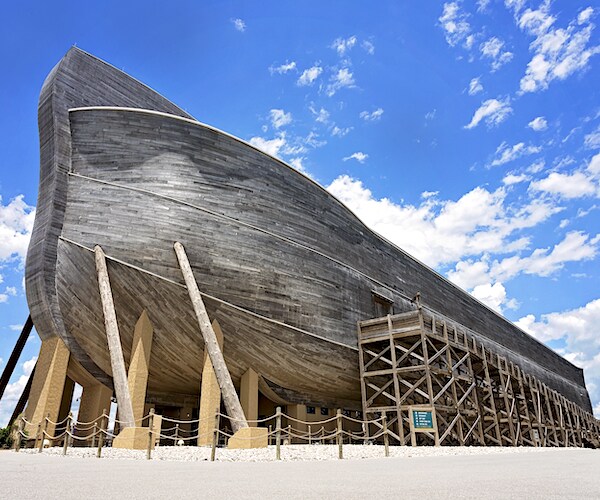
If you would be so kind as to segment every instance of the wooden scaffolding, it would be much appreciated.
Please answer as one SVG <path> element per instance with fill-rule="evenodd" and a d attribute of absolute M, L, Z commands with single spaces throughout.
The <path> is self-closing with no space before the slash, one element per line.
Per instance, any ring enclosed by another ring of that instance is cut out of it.
<path fill-rule="evenodd" d="M 418 310 L 360 322 L 358 326 L 358 340 L 363 413 L 365 420 L 373 420 L 385 413 L 388 432 L 401 446 L 405 444 L 527 446 L 579 446 L 600 447 L 600 422 L 587 412 L 498 354 L 485 347 L 468 329 L 419 306 Z M 414 415 L 418 409 L 433 414 L 429 425 L 419 430 Z M 382 425 L 374 422 L 370 427 Z M 368 431 L 377 433 L 377 428 Z"/>

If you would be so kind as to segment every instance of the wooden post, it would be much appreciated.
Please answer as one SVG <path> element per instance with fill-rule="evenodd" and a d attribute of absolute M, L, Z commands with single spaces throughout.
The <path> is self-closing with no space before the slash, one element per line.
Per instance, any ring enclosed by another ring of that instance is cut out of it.
<path fill-rule="evenodd" d="M 93 432 L 92 437 L 92 441 L 91 446 L 92 448 L 96 446 L 96 438 L 98 430 L 98 426 L 97 422 L 94 422 Z"/>
<path fill-rule="evenodd" d="M 385 411 L 384 411 L 382 416 L 383 434 L 384 440 L 385 456 L 389 458 L 389 440 L 387 422 L 387 416 Z"/>
<path fill-rule="evenodd" d="M 44 419 L 43 431 L 41 433 L 40 441 L 39 445 L 38 454 L 42 452 L 48 425 L 48 421 L 49 415 L 47 415 Z"/>
<path fill-rule="evenodd" d="M 198 322 L 205 344 L 206 350 L 212 363 L 215 374 L 221 390 L 223 399 L 234 433 L 240 429 L 248 426 L 244 413 L 220 348 L 214 331 L 207 313 L 196 281 L 183 246 L 180 242 L 175 242 L 174 247 L 179 263 Z"/>
<path fill-rule="evenodd" d="M 69 435 L 71 424 L 72 418 L 72 414 L 73 413 L 69 412 L 66 422 L 65 427 L 63 445 L 63 456 L 67 456 L 67 451 L 69 440 Z"/>
<path fill-rule="evenodd" d="M 103 408 L 103 412 L 101 420 L 100 430 L 101 430 L 98 441 L 97 452 L 97 458 L 101 458 L 101 452 L 103 445 L 104 431 L 106 431 L 108 426 L 108 421 L 107 410 Z"/>
<path fill-rule="evenodd" d="M 19 451 L 21 447 L 23 428 L 24 430 L 24 417 L 21 417 L 19 420 L 17 436 L 17 438 L 15 441 L 15 452 L 19 452 Z"/>
<path fill-rule="evenodd" d="M 131 427 L 135 426 L 132 403 L 129 391 L 128 382 L 122 350 L 116 315 L 106 263 L 105 255 L 100 245 L 94 248 L 96 266 L 98 277 L 99 288 L 102 304 L 105 322 L 105 326 L 112 370 L 113 381 L 119 412 L 119 417 L 121 421 L 121 428 Z"/>
<path fill-rule="evenodd" d="M 38 441 L 40 437 L 41 433 L 41 420 L 38 424 L 37 428 L 36 435 L 34 443 L 34 448 L 38 447 Z"/>
<path fill-rule="evenodd" d="M 276 409 L 276 459 L 279 460 L 281 459 L 280 453 L 281 435 L 281 407 L 278 406 Z"/>
<path fill-rule="evenodd" d="M 312 444 L 311 433 L 311 427 L 312 426 L 308 425 L 308 440 L 309 444 Z"/>
<path fill-rule="evenodd" d="M 272 427 L 270 424 L 268 427 L 268 445 L 271 445 L 272 443 Z"/>
<path fill-rule="evenodd" d="M 343 449 L 342 420 L 342 413 L 341 409 L 337 409 L 337 432 L 336 434 L 338 446 L 338 457 L 339 459 L 343 459 Z"/>
<path fill-rule="evenodd" d="M 213 430 L 213 437 L 211 451 L 211 461 L 215 461 L 216 447 L 217 447 L 218 439 L 220 424 L 220 417 L 219 408 L 217 408 L 215 412 L 215 427 Z"/>
<path fill-rule="evenodd" d="M 178 445 L 179 435 L 179 423 L 176 423 L 175 429 L 174 442 L 175 445 Z"/>
<path fill-rule="evenodd" d="M 154 415 L 155 411 L 154 408 L 151 408 L 149 413 L 148 426 L 148 441 L 146 455 L 147 460 L 151 460 L 151 452 L 153 440 L 153 423 Z"/>

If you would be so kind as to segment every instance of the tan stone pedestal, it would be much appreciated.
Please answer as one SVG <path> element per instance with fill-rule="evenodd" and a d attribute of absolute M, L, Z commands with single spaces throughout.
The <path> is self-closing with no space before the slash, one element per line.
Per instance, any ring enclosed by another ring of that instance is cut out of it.
<path fill-rule="evenodd" d="M 248 427 L 239 430 L 228 440 L 228 449 L 240 449 L 263 448 L 267 447 L 268 443 L 268 428 Z"/>
<path fill-rule="evenodd" d="M 113 440 L 112 447 L 114 448 L 127 449 L 146 450 L 148 446 L 149 436 L 149 429 L 146 427 L 129 427 L 122 430 Z M 152 450 L 154 447 L 154 438 L 151 445 Z"/>

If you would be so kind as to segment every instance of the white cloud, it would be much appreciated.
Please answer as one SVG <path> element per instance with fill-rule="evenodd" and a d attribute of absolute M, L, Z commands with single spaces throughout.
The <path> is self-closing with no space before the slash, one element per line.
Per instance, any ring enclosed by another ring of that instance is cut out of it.
<path fill-rule="evenodd" d="M 12 331 L 21 331 L 23 326 L 24 325 L 15 324 L 11 324 L 13 325 L 9 325 L 9 329 Z"/>
<path fill-rule="evenodd" d="M 353 88 L 355 83 L 352 72 L 347 68 L 341 68 L 331 77 L 330 82 L 327 88 L 326 92 L 329 97 L 331 97 L 339 90 L 343 88 Z"/>
<path fill-rule="evenodd" d="M 471 290 L 472 295 L 492 309 L 500 313 L 502 313 L 504 303 L 506 302 L 507 297 L 506 290 L 502 283 L 497 282 L 493 284 L 489 283 L 478 285 Z"/>
<path fill-rule="evenodd" d="M 585 135 L 584 140 L 584 144 L 586 148 L 591 149 L 600 149 L 600 124 L 594 131 L 589 134 Z"/>
<path fill-rule="evenodd" d="M 348 206 L 367 225 L 430 266 L 452 263 L 470 256 L 493 252 L 515 252 L 527 246 L 528 239 L 520 237 L 515 239 L 510 236 L 514 233 L 541 223 L 560 210 L 547 200 L 536 200 L 522 206 L 506 202 L 506 191 L 502 188 L 492 192 L 480 187 L 475 188 L 455 201 L 440 201 L 434 196 L 427 197 L 420 205 L 398 204 L 386 198 L 376 199 L 360 180 L 343 175 L 333 181 L 326 189 Z"/>
<path fill-rule="evenodd" d="M 323 108 L 316 110 L 312 104 L 309 108 L 311 112 L 315 117 L 315 121 L 319 122 L 324 124 L 327 123 L 330 115 L 330 113 Z"/>
<path fill-rule="evenodd" d="M 6 426 L 11 415 L 24 389 L 37 360 L 37 356 L 35 356 L 21 364 L 22 373 L 16 381 L 8 384 L 6 388 L 0 404 L 0 427 Z"/>
<path fill-rule="evenodd" d="M 517 320 L 516 325 L 543 342 L 563 340 L 565 344 L 563 351 L 564 356 L 569 360 L 585 370 L 586 382 L 592 400 L 597 402 L 600 398 L 600 349 L 600 336 L 596 335 L 597 327 L 600 322 L 600 299 L 595 299 L 580 307 L 566 311 L 543 314 L 538 320 L 532 313 Z M 596 418 L 600 418 L 600 403 L 594 409 Z"/>
<path fill-rule="evenodd" d="M 538 191 L 556 195 L 569 199 L 593 195 L 598 193 L 598 185 L 591 177 L 582 171 L 575 171 L 574 173 L 566 174 L 555 172 L 550 173 L 546 178 L 530 183 L 530 189 L 534 191 Z"/>
<path fill-rule="evenodd" d="M 433 109 L 433 110 L 426 113 L 425 115 L 425 119 L 426 121 L 430 121 L 434 119 L 437 110 L 435 109 Z"/>
<path fill-rule="evenodd" d="M 534 118 L 530 123 L 529 121 L 528 125 L 532 130 L 537 131 L 542 131 L 547 129 L 547 122 L 545 118 L 541 116 Z"/>
<path fill-rule="evenodd" d="M 297 170 L 307 176 L 311 178 L 313 178 L 313 176 L 308 172 L 304 166 L 304 162 L 305 158 L 303 157 L 295 157 L 297 158 L 292 158 L 289 160 L 289 164 Z"/>
<path fill-rule="evenodd" d="M 286 113 L 283 109 L 271 109 L 269 113 L 272 126 L 277 129 L 278 129 L 286 125 L 290 124 L 292 120 L 292 116 L 290 112 Z"/>
<path fill-rule="evenodd" d="M 246 24 L 245 23 L 242 19 L 238 18 L 234 19 L 231 20 L 231 21 L 237 31 L 244 32 L 246 28 Z"/>
<path fill-rule="evenodd" d="M 482 86 L 480 77 L 475 77 L 477 78 L 473 78 L 470 82 L 468 91 L 469 95 L 475 95 L 478 93 L 483 91 L 483 84 Z"/>
<path fill-rule="evenodd" d="M 524 182 L 530 179 L 530 177 L 525 174 L 516 174 L 508 173 L 502 180 L 503 184 L 508 186 L 523 182 Z"/>
<path fill-rule="evenodd" d="M 444 4 L 442 14 L 438 19 L 445 33 L 445 37 L 448 44 L 453 47 L 460 43 L 462 41 L 466 41 L 471 32 L 471 27 L 467 20 L 468 16 L 465 12 L 461 11 L 460 6 L 458 2 L 449 2 Z M 466 45 L 472 45 L 472 41 Z"/>
<path fill-rule="evenodd" d="M 600 52 L 600 46 L 589 46 L 594 25 L 588 22 L 592 14 L 584 11 L 579 14 L 577 21 L 573 21 L 565 28 L 555 28 L 556 17 L 550 13 L 550 1 L 544 1 L 537 10 L 527 9 L 517 17 L 518 27 L 535 38 L 529 48 L 534 54 L 520 82 L 520 92 L 524 93 L 545 90 L 553 80 L 562 80 L 573 74 L 586 68 L 591 57 Z"/>
<path fill-rule="evenodd" d="M 491 0 L 477 0 L 477 4 L 478 6 L 477 11 L 480 12 L 485 12 Z"/>
<path fill-rule="evenodd" d="M 2 199 L 0 196 L 0 264 L 15 259 L 22 262 L 26 255 L 35 216 L 35 208 L 25 203 L 22 194 L 13 199 L 6 205 L 2 205 Z"/>
<path fill-rule="evenodd" d="M 333 136 L 342 137 L 346 135 L 352 130 L 353 130 L 353 127 L 343 127 L 341 128 L 336 125 L 335 124 L 331 130 L 331 135 Z"/>
<path fill-rule="evenodd" d="M 482 56 L 491 60 L 492 71 L 496 71 L 502 66 L 507 63 L 513 58 L 513 54 L 511 52 L 503 50 L 505 43 L 497 37 L 492 37 L 480 45 L 480 49 Z"/>
<path fill-rule="evenodd" d="M 367 159 L 369 155 L 362 152 L 356 152 L 351 155 L 343 158 L 343 162 L 351 159 L 355 159 L 356 160 L 360 163 L 364 163 L 366 159 Z"/>
<path fill-rule="evenodd" d="M 580 12 L 577 19 L 578 24 L 584 24 L 588 22 L 594 13 L 594 9 L 591 7 L 587 7 L 587 8 Z"/>
<path fill-rule="evenodd" d="M 286 144 L 286 140 L 284 131 L 276 137 L 272 139 L 266 139 L 262 137 L 252 137 L 249 141 L 250 144 L 264 152 L 272 156 L 277 157 L 280 151 Z"/>
<path fill-rule="evenodd" d="M 296 69 L 296 63 L 295 61 L 291 61 L 276 67 L 270 66 L 269 70 L 271 74 L 277 73 L 279 74 L 283 74 L 287 73 Z"/>
<path fill-rule="evenodd" d="M 375 47 L 373 43 L 369 41 L 365 40 L 361 43 L 362 48 L 369 54 L 372 55 L 375 53 Z"/>
<path fill-rule="evenodd" d="M 541 151 L 541 147 L 529 145 L 527 147 L 523 141 L 512 146 L 509 146 L 506 142 L 502 142 L 495 151 L 495 156 L 490 165 L 493 166 L 499 166 L 515 160 L 520 157 L 537 153 Z"/>
<path fill-rule="evenodd" d="M 463 128 L 471 129 L 479 125 L 482 120 L 486 123 L 488 127 L 497 125 L 506 119 L 513 111 L 510 105 L 510 99 L 507 97 L 501 100 L 495 99 L 491 99 L 484 101 L 481 105 L 475 112 L 469 124 Z"/>
<path fill-rule="evenodd" d="M 356 36 L 351 36 L 345 39 L 340 37 L 335 40 L 330 47 L 337 51 L 338 55 L 343 57 L 347 51 L 349 51 L 356 44 L 357 40 Z"/>
<path fill-rule="evenodd" d="M 297 81 L 297 86 L 305 86 L 312 85 L 322 72 L 323 68 L 317 65 L 315 65 L 303 71 Z"/>
<path fill-rule="evenodd" d="M 361 118 L 366 121 L 375 121 L 380 119 L 384 112 L 383 108 L 380 107 L 373 111 L 369 113 L 368 111 L 363 111 L 359 113 L 360 118 Z"/>

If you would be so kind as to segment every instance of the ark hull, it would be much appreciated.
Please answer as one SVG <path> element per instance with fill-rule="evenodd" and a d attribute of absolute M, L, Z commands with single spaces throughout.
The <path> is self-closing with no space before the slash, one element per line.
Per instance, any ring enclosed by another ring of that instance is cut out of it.
<path fill-rule="evenodd" d="M 145 308 L 155 328 L 148 392 L 196 394 L 199 388 L 203 345 L 172 246 L 178 240 L 185 246 L 211 318 L 219 320 L 225 336 L 224 356 L 235 381 L 250 366 L 273 384 L 305 401 L 326 401 L 358 407 L 360 399 L 356 337 L 357 321 L 380 315 L 382 304 L 393 304 L 394 313 L 415 308 L 410 299 L 419 291 L 426 305 L 476 332 L 478 339 L 587 410 L 591 408 L 580 370 L 387 241 L 370 231 L 342 204 L 302 174 L 233 137 L 190 119 L 179 109 L 128 76 L 74 48 L 47 79 L 40 104 L 40 131 L 42 138 L 42 183 L 33 241 L 27 264 L 27 290 L 32 314 L 41 336 L 60 335 L 80 362 L 99 380 L 110 381 L 110 367 L 91 248 L 100 244 L 109 258 L 109 269 L 126 360 L 135 322 Z M 83 84 L 101 69 L 110 85 L 93 88 Z M 53 154 L 43 153 L 46 141 L 53 143 Z M 72 94 L 65 100 L 65 81 Z M 47 105 L 47 94 L 52 95 L 52 107 Z"/>

